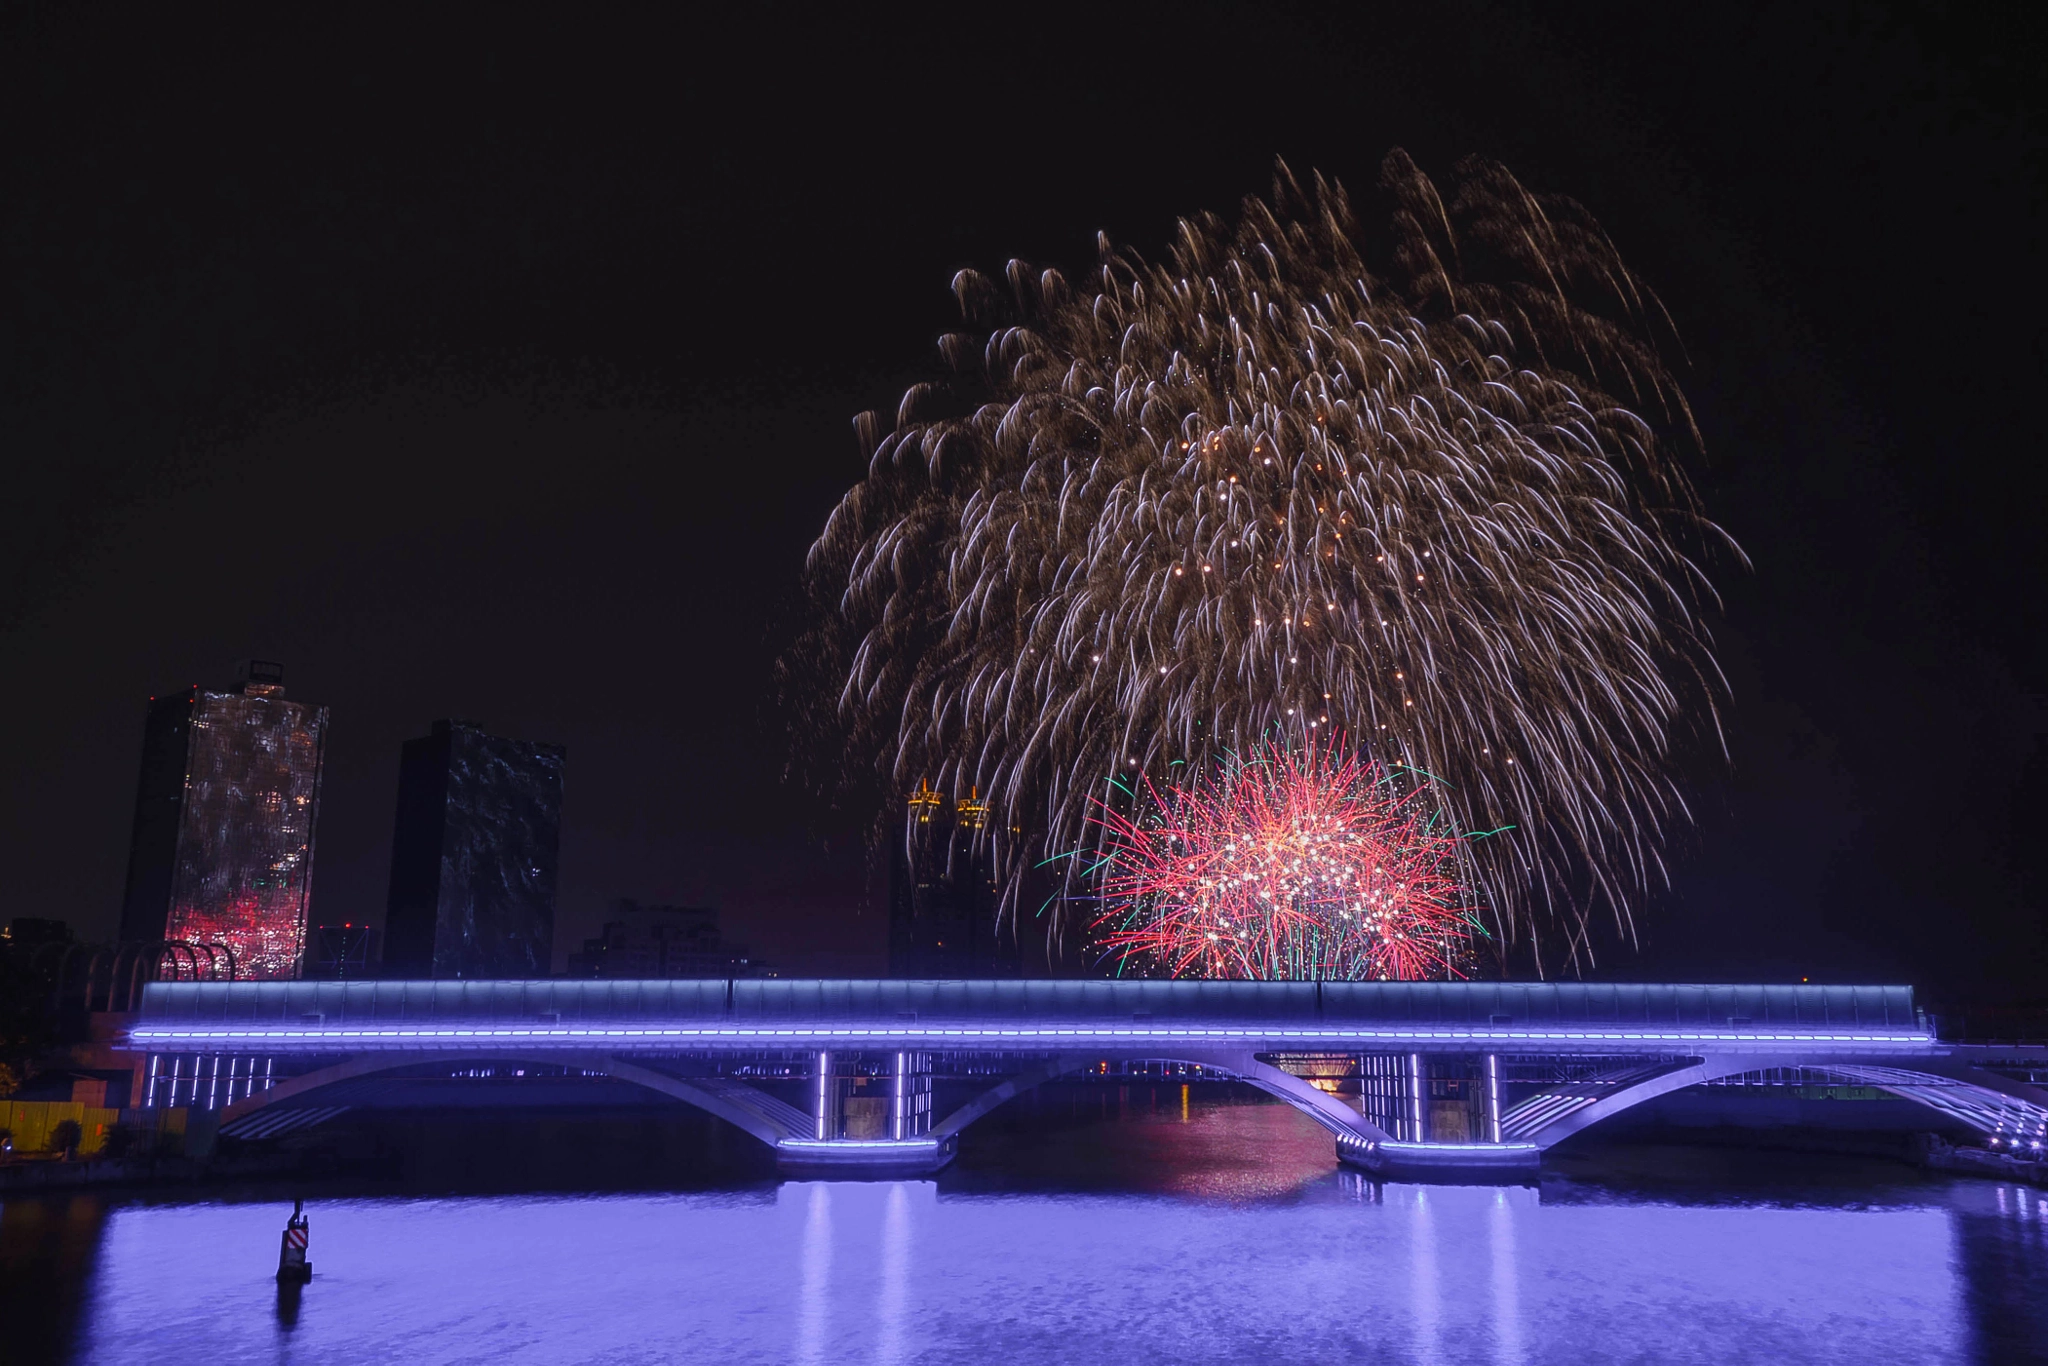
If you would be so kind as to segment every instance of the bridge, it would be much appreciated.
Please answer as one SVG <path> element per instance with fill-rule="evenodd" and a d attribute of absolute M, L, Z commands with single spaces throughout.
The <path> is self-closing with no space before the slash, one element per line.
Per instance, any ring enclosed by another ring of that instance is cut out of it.
<path fill-rule="evenodd" d="M 1743 1078 L 1870 1086 L 1917 1103 L 1992 1147 L 2038 1157 L 2048 1139 L 2048 1050 L 1976 1048 L 1937 1040 L 1904 987 L 1522 983 L 1362 983 L 1170 981 L 552 980 L 548 981 L 152 982 L 116 1046 L 137 1053 L 143 1104 L 217 1110 L 223 1135 L 257 1139 L 320 1123 L 352 1108 L 458 1096 L 480 1078 L 513 1085 L 492 1094 L 560 1098 L 649 1093 L 703 1109 L 769 1145 L 784 1171 L 900 1174 L 936 1171 L 952 1159 L 963 1129 L 1007 1100 L 1054 1077 L 1159 1063 L 1250 1083 L 1297 1108 L 1332 1133 L 1341 1160 L 1380 1173 L 1514 1178 L 1535 1170 L 1543 1151 L 1575 1133 L 1677 1089 Z"/>

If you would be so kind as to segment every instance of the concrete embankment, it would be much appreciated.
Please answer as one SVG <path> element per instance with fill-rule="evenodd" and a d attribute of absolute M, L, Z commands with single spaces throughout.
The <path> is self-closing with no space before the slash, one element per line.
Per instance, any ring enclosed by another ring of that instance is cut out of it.
<path fill-rule="evenodd" d="M 1952 1145 L 1937 1135 L 1927 1134 L 1916 1157 L 1928 1169 L 2009 1181 L 2018 1181 L 2048 1188 L 2048 1160 L 2028 1160 L 2011 1154 L 1975 1147 Z"/>

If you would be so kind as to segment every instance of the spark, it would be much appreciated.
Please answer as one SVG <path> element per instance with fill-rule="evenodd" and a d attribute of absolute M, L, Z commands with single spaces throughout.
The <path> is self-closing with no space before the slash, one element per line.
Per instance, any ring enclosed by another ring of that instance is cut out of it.
<path fill-rule="evenodd" d="M 1440 780 L 1440 800 L 1461 829 L 1512 829 L 1471 849 L 1467 869 L 1504 945 L 1528 943 L 1536 970 L 1590 963 L 1589 918 L 1603 906 L 1626 933 L 1635 904 L 1662 876 L 1662 846 L 1687 815 L 1673 775 L 1686 747 L 1719 743 L 1720 675 L 1698 613 L 1710 594 L 1701 546 L 1733 546 L 1699 512 L 1676 451 L 1698 442 L 1688 408 L 1655 349 L 1664 313 L 1579 205 L 1529 193 L 1497 164 L 1468 161 L 1444 194 L 1399 152 L 1383 168 L 1396 209 L 1389 235 L 1371 241 L 1342 187 L 1318 177 L 1306 189 L 1282 166 L 1272 202 L 1249 198 L 1234 225 L 1208 213 L 1189 219 L 1156 265 L 1102 243 L 1098 270 L 1080 282 L 1013 261 L 1002 282 L 965 270 L 953 283 L 970 328 L 940 342 L 958 381 L 914 385 L 889 420 L 866 413 L 855 424 L 871 459 L 811 550 L 805 574 L 813 627 L 784 660 L 785 695 L 799 698 L 819 785 L 909 791 L 920 783 L 988 794 L 997 868 L 1012 912 L 1025 870 L 1087 836 L 1093 787 L 1129 750 L 1151 771 L 1177 757 L 1199 770 L 1274 733 L 1307 734 L 1287 709 L 1327 691 L 1333 710 Z M 1337 603 L 1326 620 L 1302 628 L 1299 603 Z M 1229 572 L 1184 575 L 1191 556 Z M 1494 741 L 1530 762 L 1489 755 Z"/>
<path fill-rule="evenodd" d="M 1428 783 L 1405 788 L 1388 771 L 1336 738 L 1296 745 L 1267 741 L 1244 756 L 1226 755 L 1212 770 L 1163 789 L 1146 781 L 1127 814 L 1099 800 L 1092 820 L 1100 828 L 1099 901 L 1091 926 L 1097 946 L 1124 974 L 1267 979 L 1369 980 L 1464 977 L 1474 937 L 1483 935 L 1458 872 L 1465 842 L 1448 833 Z"/>

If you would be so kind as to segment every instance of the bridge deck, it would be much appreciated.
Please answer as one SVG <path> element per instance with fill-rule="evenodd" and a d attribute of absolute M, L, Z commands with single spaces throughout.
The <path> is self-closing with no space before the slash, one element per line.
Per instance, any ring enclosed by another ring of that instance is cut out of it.
<path fill-rule="evenodd" d="M 563 1020 L 697 1019 L 780 1020 L 885 1019 L 906 1013 L 942 1019 L 1097 1020 L 1146 1014 L 1158 1020 L 1219 1019 L 1267 1022 L 1362 1022 L 1487 1025 L 1499 1017 L 1533 1026 L 1572 1023 L 1669 1028 L 1725 1027 L 1732 1019 L 1766 1028 L 1798 1027 L 1916 1029 L 1911 987 L 1463 982 L 1267 982 L 1098 980 L 687 980 L 579 980 L 154 983 L 146 987 L 140 1013 L 146 1021 L 293 1021 L 314 1012 L 329 1020 L 526 1019 L 552 1014 Z"/>
<path fill-rule="evenodd" d="M 518 1047 L 639 1051 L 872 1046 L 890 1048 L 1119 1048 L 1221 1044 L 1262 1048 L 1526 1048 L 1566 1043 L 1593 1051 L 1667 1048 L 1770 1051 L 1790 1046 L 1896 1050 L 1930 1045 L 1906 987 L 1472 983 L 1298 983 L 1123 981 L 674 980 L 658 981 L 159 983 L 148 986 L 128 1046 L 156 1051 L 255 1048 L 278 1051 Z"/>
<path fill-rule="evenodd" d="M 275 1053 L 387 1049 L 593 1049 L 647 1051 L 867 1047 L 890 1049 L 1080 1049 L 1229 1044 L 1260 1049 L 1455 1049 L 1525 1049 L 1564 1042 L 1588 1051 L 1641 1051 L 1647 1047 L 1763 1051 L 1826 1044 L 1842 1049 L 1912 1049 L 1932 1042 L 1915 1017 L 1911 987 L 1737 987 L 1587 983 L 1252 983 L 1241 981 L 371 981 L 300 983 L 151 983 L 129 1035 L 129 1047 L 158 1051 L 261 1049 Z"/>

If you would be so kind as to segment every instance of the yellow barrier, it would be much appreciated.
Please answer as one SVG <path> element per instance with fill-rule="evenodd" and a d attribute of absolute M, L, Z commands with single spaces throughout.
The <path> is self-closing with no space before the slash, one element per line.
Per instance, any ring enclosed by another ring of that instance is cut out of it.
<path fill-rule="evenodd" d="M 11 1131 L 14 1153 L 49 1152 L 51 1134 L 60 1123 L 68 1119 L 80 1125 L 81 1139 L 77 1151 L 81 1157 L 98 1153 L 104 1145 L 109 1131 L 119 1120 L 120 1110 L 92 1107 L 76 1102 L 44 1101 L 0 1101 L 0 1127 Z"/>

